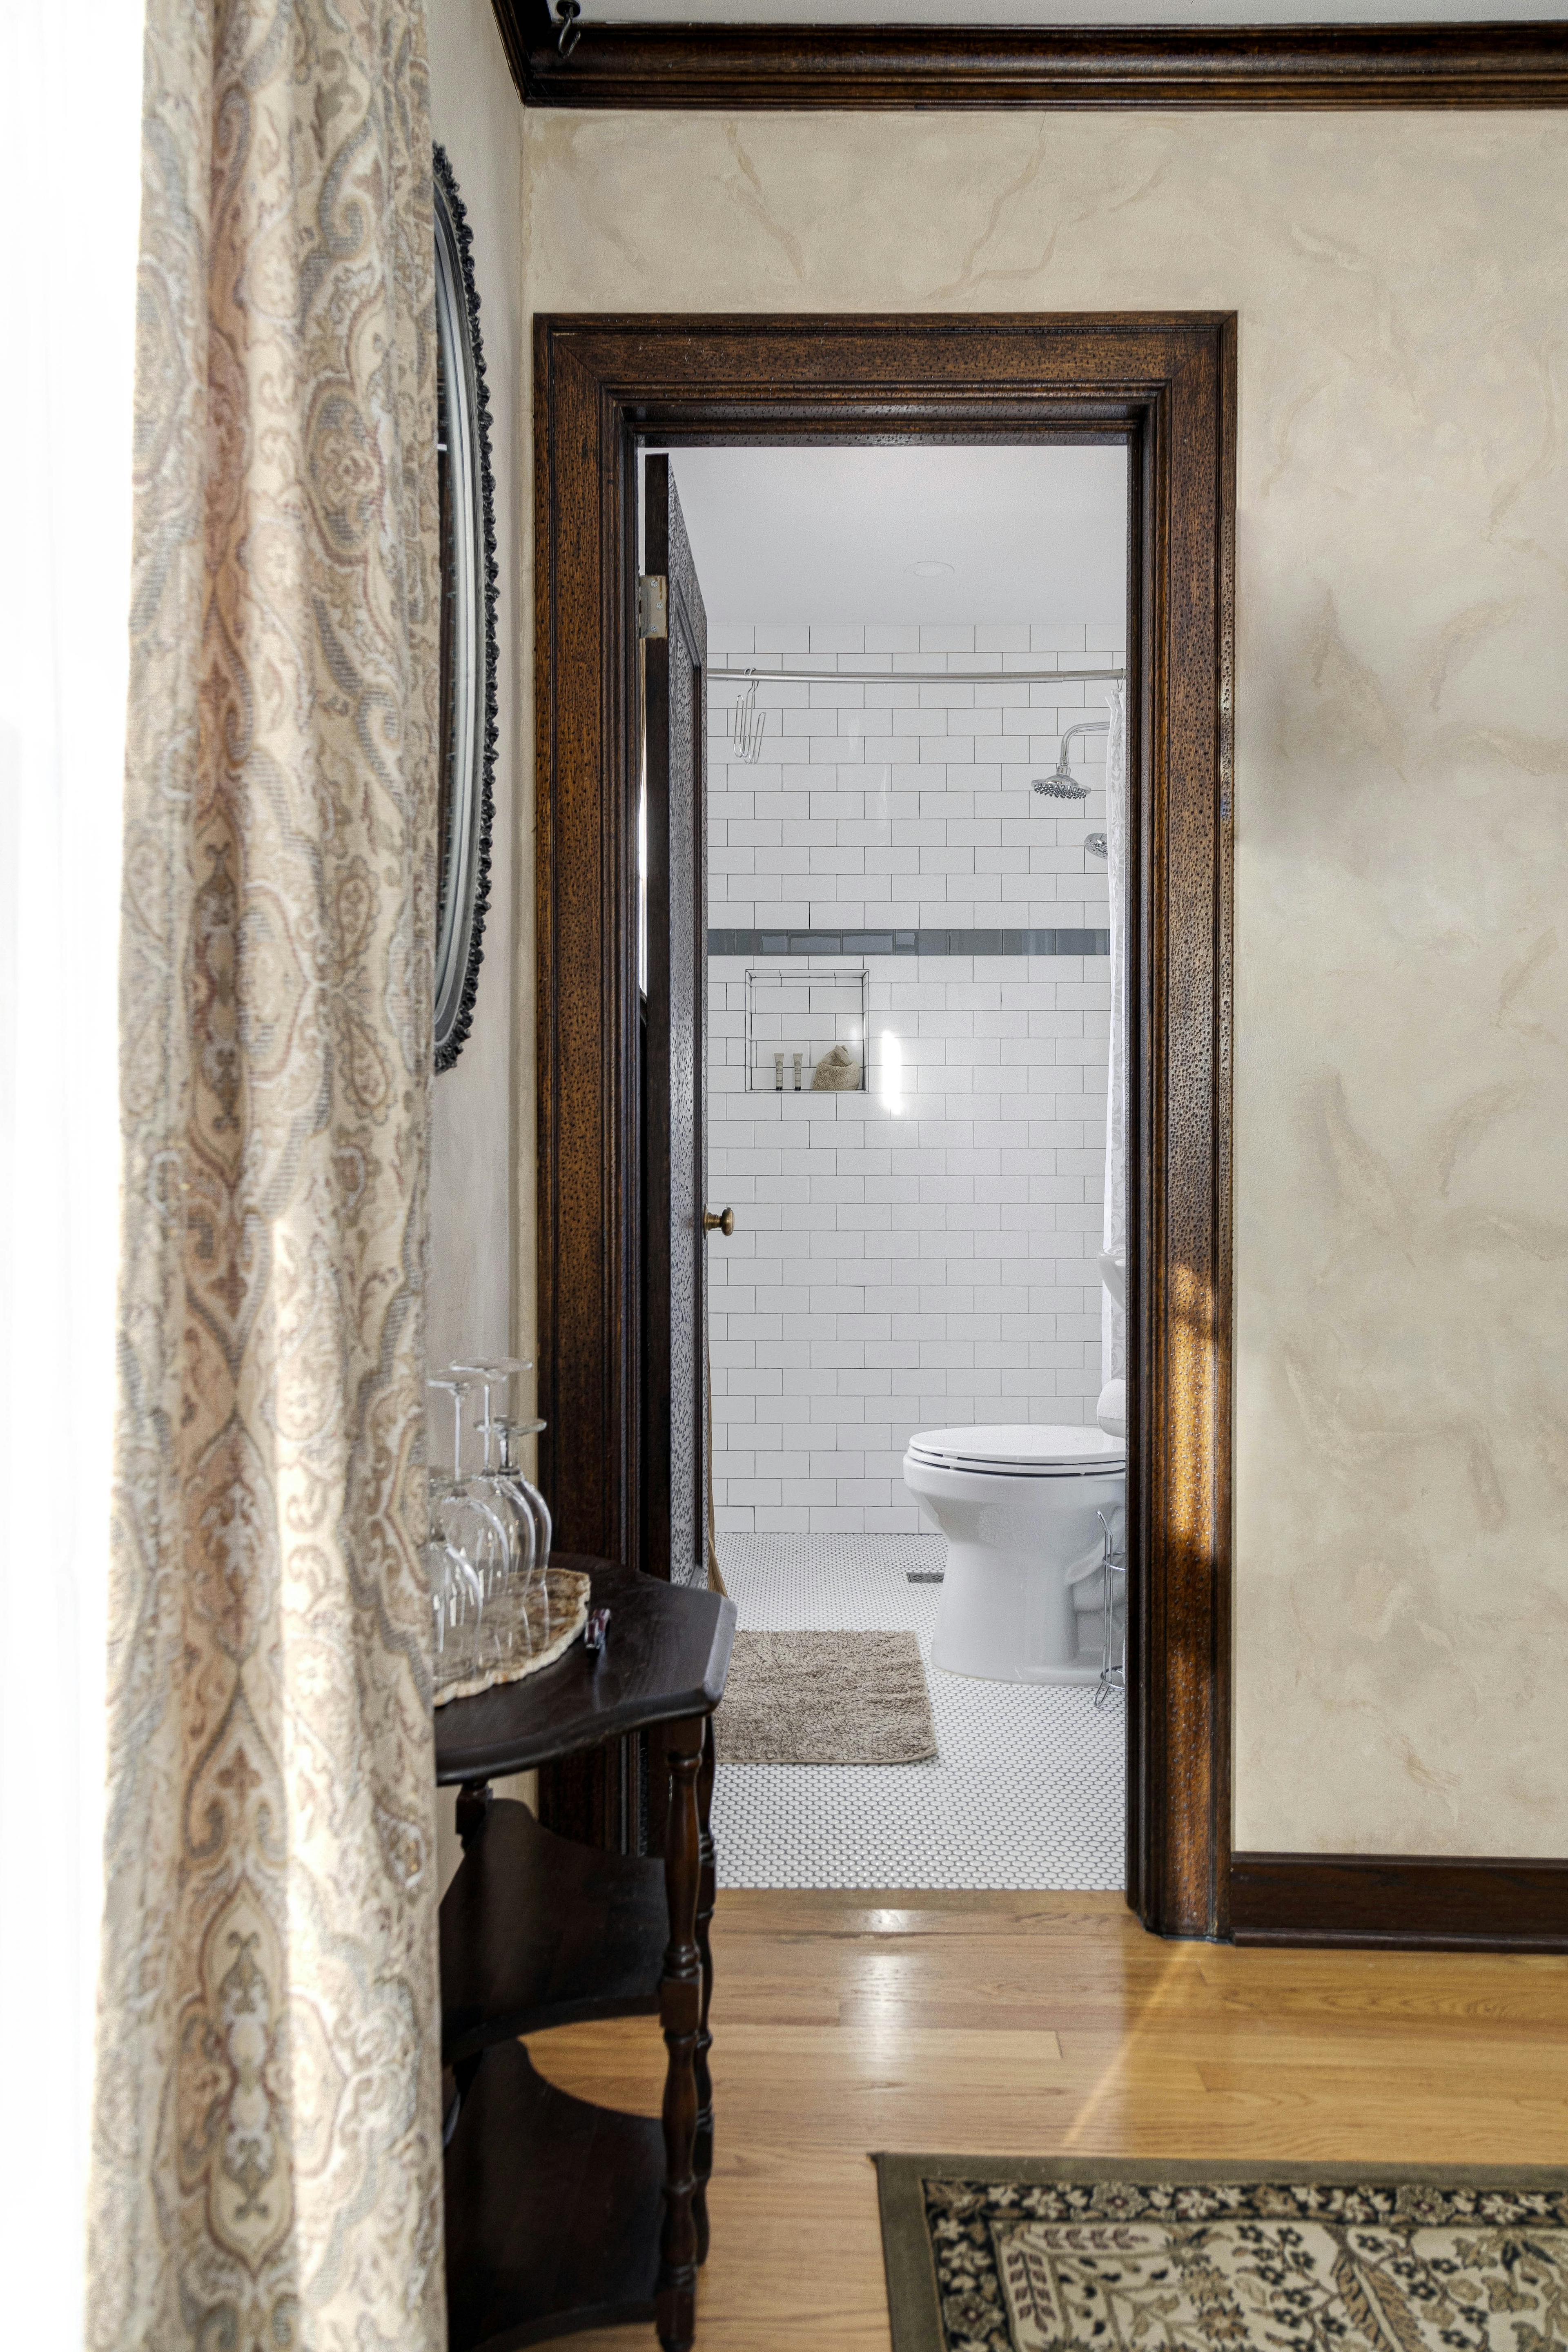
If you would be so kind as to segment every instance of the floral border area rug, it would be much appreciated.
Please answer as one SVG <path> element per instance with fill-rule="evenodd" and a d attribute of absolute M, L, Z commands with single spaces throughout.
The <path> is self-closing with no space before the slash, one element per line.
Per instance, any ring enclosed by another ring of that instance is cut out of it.
<path fill-rule="evenodd" d="M 894 2352 L 1541 2352 L 1568 2345 L 1568 2169 L 1239 2167 L 1162 2160 L 1023 2160 L 884 2155 L 876 2156 Z"/>

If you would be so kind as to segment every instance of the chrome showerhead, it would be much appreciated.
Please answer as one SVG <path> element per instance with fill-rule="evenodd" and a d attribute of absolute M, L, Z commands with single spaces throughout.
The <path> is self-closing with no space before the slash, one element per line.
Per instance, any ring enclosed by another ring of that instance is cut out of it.
<path fill-rule="evenodd" d="M 1098 735 L 1109 733 L 1109 721 L 1079 720 L 1068 726 L 1060 738 L 1057 766 L 1051 776 L 1033 779 L 1033 789 L 1037 793 L 1064 800 L 1081 802 L 1089 798 L 1089 787 L 1078 783 L 1070 772 L 1069 760 L 1073 740 L 1081 735 Z"/>
<path fill-rule="evenodd" d="M 1065 766 L 1059 766 L 1051 776 L 1034 779 L 1032 784 L 1034 792 L 1040 794 L 1070 801 L 1085 801 L 1089 796 L 1089 788 L 1079 783 Z"/>

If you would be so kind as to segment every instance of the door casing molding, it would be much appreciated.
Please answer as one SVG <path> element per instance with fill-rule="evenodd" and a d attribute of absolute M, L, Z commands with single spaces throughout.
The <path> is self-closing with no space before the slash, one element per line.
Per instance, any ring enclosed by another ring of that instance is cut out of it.
<path fill-rule="evenodd" d="M 636 460 L 642 443 L 1123 442 L 1129 448 L 1129 769 L 1133 801 L 1130 997 L 1131 1033 L 1129 1529 L 1130 1533 L 1128 1896 L 1148 1927 L 1170 1935 L 1229 1934 L 1231 1460 L 1231 960 L 1236 321 L 1231 313 L 1053 316 L 540 316 L 534 326 L 540 1355 L 542 1472 L 563 1548 L 637 1563 L 639 1401 L 635 798 Z M 595 1800 L 575 1816 L 609 1824 L 615 1804 Z"/>

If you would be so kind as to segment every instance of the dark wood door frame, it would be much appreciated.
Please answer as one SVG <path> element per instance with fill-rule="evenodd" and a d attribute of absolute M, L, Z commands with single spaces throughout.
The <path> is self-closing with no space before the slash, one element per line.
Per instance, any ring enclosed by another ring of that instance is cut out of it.
<path fill-rule="evenodd" d="M 1132 1028 L 1129 1523 L 1131 1532 L 1128 1898 L 1154 1931 L 1203 1937 L 1228 1933 L 1231 1433 L 1231 803 L 1237 326 L 1231 316 L 540 317 L 534 333 L 541 1411 L 548 1420 L 543 1472 L 563 1548 L 637 1564 L 639 1399 L 635 801 L 636 457 L 642 443 L 1122 442 L 1130 451 L 1129 759 L 1134 805 L 1130 1002 Z M 574 1800 L 575 1825 L 629 1834 L 625 1759 L 618 1783 Z"/>

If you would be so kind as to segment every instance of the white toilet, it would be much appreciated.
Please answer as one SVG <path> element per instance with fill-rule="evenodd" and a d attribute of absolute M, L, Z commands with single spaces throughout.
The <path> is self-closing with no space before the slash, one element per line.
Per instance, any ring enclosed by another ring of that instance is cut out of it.
<path fill-rule="evenodd" d="M 931 1663 L 947 1671 L 987 1679 L 1048 1684 L 1096 1684 L 1102 1665 L 1104 1577 L 1100 1570 L 1108 1531 L 1119 1572 L 1125 1559 L 1125 1420 L 1119 1433 L 1099 1426 L 982 1426 L 923 1433 L 911 1437 L 903 1465 L 904 1484 L 949 1542 Z M 1114 1577 L 1117 1616 L 1111 1648 L 1121 1654 L 1124 1575 Z"/>

